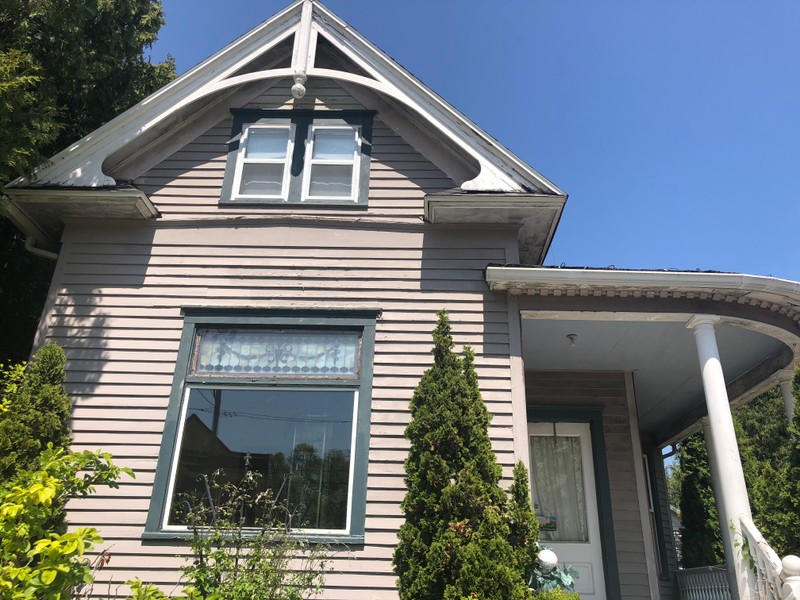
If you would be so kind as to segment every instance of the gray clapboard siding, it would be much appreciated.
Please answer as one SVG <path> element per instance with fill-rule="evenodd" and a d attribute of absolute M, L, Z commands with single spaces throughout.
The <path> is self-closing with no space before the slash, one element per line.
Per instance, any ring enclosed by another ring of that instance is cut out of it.
<path fill-rule="evenodd" d="M 606 446 L 614 530 L 617 548 L 617 556 L 623 600 L 649 599 L 650 595 L 641 518 L 633 462 L 639 453 L 633 454 L 624 373 L 590 372 L 544 371 L 527 370 L 525 376 L 526 401 L 529 405 L 544 406 L 601 406 L 603 410 L 603 428 Z"/>
<path fill-rule="evenodd" d="M 399 505 L 405 491 L 402 464 L 409 445 L 402 435 L 409 418 L 407 403 L 421 375 L 430 364 L 431 331 L 439 308 L 449 309 L 457 345 L 470 344 L 477 350 L 477 367 L 486 403 L 494 415 L 490 433 L 506 477 L 514 465 L 510 383 L 508 312 L 504 299 L 487 292 L 482 271 L 488 262 L 505 262 L 516 236 L 494 228 L 478 232 L 435 229 L 419 224 L 383 231 L 357 221 L 327 227 L 323 224 L 296 226 L 260 224 L 230 228 L 220 222 L 208 227 L 175 226 L 165 219 L 154 226 L 71 224 L 65 232 L 61 273 L 47 336 L 64 344 L 68 355 L 68 389 L 75 401 L 73 420 L 75 449 L 109 449 L 121 464 L 135 468 L 136 480 L 124 480 L 118 490 L 101 489 L 90 498 L 69 503 L 72 525 L 97 525 L 114 555 L 112 563 L 98 574 L 97 596 L 126 597 L 122 581 L 138 575 L 169 590 L 177 583 L 185 544 L 141 542 L 181 332 L 181 306 L 278 307 L 380 307 L 384 312 L 377 323 L 370 450 L 368 470 L 365 545 L 334 559 L 334 571 L 328 576 L 325 598 L 397 598 L 391 560 L 402 515 Z"/>
<path fill-rule="evenodd" d="M 220 219 L 219 197 L 226 165 L 227 144 L 231 136 L 232 118 L 227 118 L 206 131 L 198 131 L 196 138 L 136 179 L 134 183 L 149 195 L 162 214 L 162 219 Z M 366 214 L 369 219 L 417 221 L 422 217 L 424 194 L 451 189 L 456 184 L 431 162 L 381 122 L 379 114 L 374 125 L 369 190 L 369 204 Z M 306 96 L 298 101 L 291 97 L 289 80 L 281 81 L 249 104 L 249 108 L 268 108 L 365 109 L 334 82 L 313 80 L 308 82 Z M 281 206 L 229 207 L 224 208 L 225 217 L 256 217 L 297 211 L 299 207 Z M 302 207 L 304 215 L 352 218 L 352 211 L 347 209 L 316 208 Z"/>

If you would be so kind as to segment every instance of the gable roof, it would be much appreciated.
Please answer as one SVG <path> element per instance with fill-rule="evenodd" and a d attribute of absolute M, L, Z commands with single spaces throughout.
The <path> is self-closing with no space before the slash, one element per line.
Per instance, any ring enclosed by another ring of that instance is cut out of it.
<path fill-rule="evenodd" d="M 14 189 L 35 187 L 66 188 L 114 188 L 123 183 L 104 171 L 104 162 L 112 156 L 111 164 L 126 153 L 152 147 L 152 140 L 169 135 L 175 125 L 225 94 L 231 94 L 247 85 L 289 78 L 295 82 L 291 92 L 301 98 L 307 78 L 333 79 L 344 85 L 379 97 L 383 104 L 439 140 L 452 151 L 478 165 L 478 174 L 460 178 L 460 189 L 445 199 L 455 200 L 459 209 L 469 205 L 469 194 L 480 194 L 481 207 L 486 205 L 487 197 L 512 193 L 518 196 L 505 222 L 520 223 L 530 216 L 520 209 L 528 199 L 537 222 L 542 220 L 542 209 L 546 214 L 547 227 L 537 227 L 535 246 L 545 253 L 567 197 L 562 191 L 495 140 L 316 0 L 298 0 L 139 103 L 58 154 L 38 170 L 32 182 L 21 178 L 6 186 L 6 193 L 14 199 Z M 465 218 L 441 209 L 425 211 L 429 220 L 480 223 L 488 213 L 482 208 Z M 348 64 L 343 68 L 320 67 L 314 62 L 320 41 L 333 50 Z M 279 49 L 288 50 L 291 43 L 291 60 L 264 60 Z M 21 221 L 12 210 L 11 217 L 22 227 Z M 449 207 L 439 196 L 437 206 Z M 492 214 L 492 222 L 497 222 L 497 214 Z"/>

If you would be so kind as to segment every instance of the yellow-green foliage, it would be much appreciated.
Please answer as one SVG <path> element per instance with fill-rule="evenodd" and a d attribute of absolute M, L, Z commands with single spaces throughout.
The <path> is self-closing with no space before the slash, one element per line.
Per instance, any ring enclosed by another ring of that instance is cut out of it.
<path fill-rule="evenodd" d="M 579 594 L 560 589 L 549 591 L 541 591 L 536 593 L 533 600 L 580 600 Z"/>
<path fill-rule="evenodd" d="M 95 484 L 116 487 L 116 481 L 123 472 L 133 475 L 130 470 L 117 467 L 112 463 L 110 455 L 92 452 L 69 453 L 50 444 L 38 459 L 33 469 L 16 473 L 12 479 L 0 486 L 0 600 L 67 600 L 77 586 L 91 582 L 91 569 L 83 554 L 102 540 L 94 528 L 80 528 L 68 533 L 59 534 L 52 530 L 53 515 L 69 497 L 81 497 L 93 492 Z"/>

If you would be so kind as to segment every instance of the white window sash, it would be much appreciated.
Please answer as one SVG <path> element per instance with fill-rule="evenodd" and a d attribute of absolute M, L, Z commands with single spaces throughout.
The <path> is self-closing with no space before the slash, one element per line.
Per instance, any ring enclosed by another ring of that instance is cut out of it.
<path fill-rule="evenodd" d="M 287 121 L 262 119 L 248 126 L 243 130 L 237 154 L 236 165 L 232 187 L 232 198 L 237 199 L 276 199 L 287 201 L 290 181 L 291 164 L 294 151 L 295 124 Z M 283 164 L 283 175 L 280 194 L 275 195 L 261 194 L 245 194 L 240 192 L 243 171 L 246 164 Z M 259 129 L 279 129 L 288 131 L 288 141 L 285 159 L 269 159 L 247 158 L 246 154 L 248 138 L 251 131 Z"/>
<path fill-rule="evenodd" d="M 308 135 L 305 142 L 306 146 L 305 150 L 301 202 L 314 201 L 325 202 L 347 200 L 354 202 L 358 200 L 358 190 L 361 153 L 361 132 L 359 126 L 348 125 L 319 124 L 315 122 L 309 128 Z M 310 194 L 311 172 L 314 165 L 352 166 L 351 183 L 351 192 L 349 196 L 314 196 Z M 341 130 L 353 132 L 355 143 L 352 158 L 348 160 L 340 159 L 313 159 L 314 133 L 321 130 Z"/>

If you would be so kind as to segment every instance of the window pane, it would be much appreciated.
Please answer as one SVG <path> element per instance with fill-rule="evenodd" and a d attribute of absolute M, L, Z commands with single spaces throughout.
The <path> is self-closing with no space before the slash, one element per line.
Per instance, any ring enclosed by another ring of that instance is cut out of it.
<path fill-rule="evenodd" d="M 205 481 L 217 471 L 216 483 L 240 482 L 247 472 L 259 473 L 261 491 L 271 490 L 276 499 L 288 507 L 294 528 L 346 529 L 353 413 L 355 392 L 351 390 L 278 390 L 191 389 L 185 422 L 168 524 L 189 525 L 188 506 L 210 506 Z M 249 514 L 247 525 L 253 525 L 258 514 Z M 211 485 L 212 502 L 218 496 Z"/>
<path fill-rule="evenodd" d="M 247 158 L 266 159 L 285 159 L 287 151 L 289 136 L 289 128 L 274 129 L 252 128 L 248 130 L 245 154 Z"/>
<path fill-rule="evenodd" d="M 349 331 L 269 330 L 203 329 L 198 335 L 192 373 L 252 377 L 256 375 L 298 377 L 355 377 L 358 373 L 359 332 Z"/>
<path fill-rule="evenodd" d="M 356 149 L 355 131 L 351 130 L 318 130 L 314 132 L 312 159 L 352 160 Z"/>
<path fill-rule="evenodd" d="M 540 539 L 546 541 L 559 541 L 582 542 L 588 541 L 588 531 L 580 438 L 572 436 L 530 436 L 530 444 L 532 484 L 537 516 L 540 522 Z"/>
<path fill-rule="evenodd" d="M 332 197 L 343 197 L 348 198 L 352 196 L 352 177 L 353 169 L 352 165 L 328 165 L 318 164 L 312 166 L 311 170 L 309 188 L 309 196 Z"/>
<path fill-rule="evenodd" d="M 239 193 L 243 194 L 269 196 L 282 196 L 284 169 L 284 164 L 244 164 L 242 170 L 241 181 Z"/>

